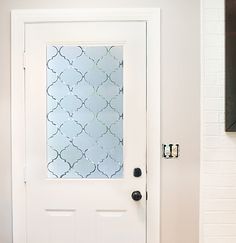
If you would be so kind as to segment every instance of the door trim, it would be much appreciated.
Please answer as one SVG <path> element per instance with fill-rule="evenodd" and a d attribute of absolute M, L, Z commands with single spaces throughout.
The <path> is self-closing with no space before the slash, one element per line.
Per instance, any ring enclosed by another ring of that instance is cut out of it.
<path fill-rule="evenodd" d="M 161 155 L 160 132 L 160 8 L 109 8 L 101 9 L 95 8 L 93 9 L 63 9 L 51 10 L 47 9 L 43 10 L 12 10 L 11 15 L 11 112 L 11 123 L 12 141 L 11 145 L 12 163 L 12 195 L 13 227 L 13 243 L 26 243 L 26 194 L 25 181 L 27 176 L 25 172 L 25 163 L 26 159 L 25 146 L 25 88 L 24 67 L 27 65 L 24 53 L 24 44 L 25 40 L 24 33 L 26 24 L 35 23 L 65 22 L 96 21 L 142 21 L 146 22 L 147 30 L 147 125 L 147 187 L 148 194 L 147 207 L 147 243 L 160 243 L 160 159 Z"/>

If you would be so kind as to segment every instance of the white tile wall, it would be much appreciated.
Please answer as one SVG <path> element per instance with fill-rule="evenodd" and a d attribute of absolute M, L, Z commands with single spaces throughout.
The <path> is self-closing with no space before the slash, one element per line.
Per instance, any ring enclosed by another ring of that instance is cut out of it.
<path fill-rule="evenodd" d="M 201 211 L 200 234 L 201 243 L 236 243 L 236 134 L 230 133 L 225 133 L 224 128 L 224 35 L 224 0 L 202 0 L 202 71 L 201 94 L 201 187 Z"/>

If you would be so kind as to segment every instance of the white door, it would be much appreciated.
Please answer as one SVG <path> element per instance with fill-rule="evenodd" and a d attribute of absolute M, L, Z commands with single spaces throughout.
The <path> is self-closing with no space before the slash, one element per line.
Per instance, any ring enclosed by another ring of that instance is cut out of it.
<path fill-rule="evenodd" d="M 146 26 L 145 22 L 128 22 L 77 22 L 33 23 L 25 26 L 25 45 L 26 59 L 25 82 L 26 131 L 26 163 L 27 243 L 146 243 Z M 134 168 L 140 168 L 141 174 L 136 170 L 136 178 L 134 174 Z"/>

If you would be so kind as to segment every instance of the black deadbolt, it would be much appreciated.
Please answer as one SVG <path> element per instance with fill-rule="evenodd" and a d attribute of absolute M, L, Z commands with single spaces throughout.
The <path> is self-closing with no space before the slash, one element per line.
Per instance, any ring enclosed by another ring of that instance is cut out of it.
<path fill-rule="evenodd" d="M 141 200 L 142 196 L 140 192 L 141 191 L 134 191 L 131 196 L 134 201 L 138 201 Z"/>
<path fill-rule="evenodd" d="M 140 177 L 142 174 L 142 172 L 140 168 L 135 168 L 133 173 L 134 177 Z"/>

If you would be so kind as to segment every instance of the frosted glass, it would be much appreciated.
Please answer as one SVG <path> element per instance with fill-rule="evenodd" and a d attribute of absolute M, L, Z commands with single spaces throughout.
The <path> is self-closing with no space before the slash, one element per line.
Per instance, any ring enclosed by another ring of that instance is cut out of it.
<path fill-rule="evenodd" d="M 122 46 L 73 46 L 51 45 L 47 47 L 47 135 L 48 164 L 47 165 L 49 178 L 122 178 L 123 174 L 123 50 Z"/>

